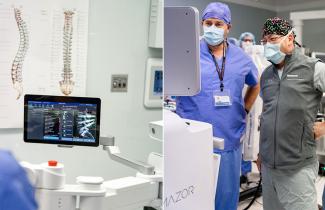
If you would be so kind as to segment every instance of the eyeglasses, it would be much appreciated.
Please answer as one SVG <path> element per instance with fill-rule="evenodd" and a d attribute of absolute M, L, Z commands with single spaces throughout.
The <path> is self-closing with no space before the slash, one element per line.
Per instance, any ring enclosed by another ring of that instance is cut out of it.
<path fill-rule="evenodd" d="M 267 42 L 268 44 L 268 42 L 273 44 L 278 43 L 278 40 L 283 37 L 285 36 L 276 36 L 272 35 L 268 37 L 266 37 L 260 41 L 261 43 L 261 45 L 266 45 Z"/>
<path fill-rule="evenodd" d="M 253 42 L 253 40 L 251 39 L 244 39 L 241 41 L 246 42 Z"/>

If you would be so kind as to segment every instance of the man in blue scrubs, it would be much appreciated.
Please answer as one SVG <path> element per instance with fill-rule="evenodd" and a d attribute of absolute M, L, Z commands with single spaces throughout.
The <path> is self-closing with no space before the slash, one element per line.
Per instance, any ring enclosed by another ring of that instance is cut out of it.
<path fill-rule="evenodd" d="M 231 16 L 230 11 L 227 5 L 219 2 L 209 3 L 202 15 L 202 23 L 204 31 L 203 39 L 200 42 L 201 91 L 199 94 L 191 97 L 176 97 L 177 106 L 176 113 L 183 118 L 206 122 L 213 125 L 213 136 L 224 139 L 225 145 L 224 150 L 215 149 L 214 152 L 221 155 L 221 159 L 219 175 L 216 194 L 215 205 L 215 210 L 236 210 L 239 196 L 239 187 L 240 169 L 242 149 L 241 148 L 241 139 L 245 131 L 245 120 L 246 114 L 252 106 L 259 92 L 258 72 L 251 58 L 238 47 L 226 41 L 231 27 Z M 241 94 L 245 83 L 249 86 L 244 99 Z"/>
<path fill-rule="evenodd" d="M 0 150 L 0 210 L 35 210 L 38 208 L 35 200 L 34 193 L 34 189 L 29 182 L 25 172 L 20 166 L 14 158 L 9 152 Z"/>

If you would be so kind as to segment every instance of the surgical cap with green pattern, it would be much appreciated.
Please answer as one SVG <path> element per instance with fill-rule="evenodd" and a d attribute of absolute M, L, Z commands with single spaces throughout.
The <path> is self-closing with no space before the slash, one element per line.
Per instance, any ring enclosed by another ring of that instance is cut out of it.
<path fill-rule="evenodd" d="M 291 24 L 287 21 L 278 17 L 274 17 L 274 18 L 268 18 L 264 24 L 263 31 L 263 37 L 271 34 L 282 35 L 284 36 L 288 34 L 292 29 L 293 28 Z"/>

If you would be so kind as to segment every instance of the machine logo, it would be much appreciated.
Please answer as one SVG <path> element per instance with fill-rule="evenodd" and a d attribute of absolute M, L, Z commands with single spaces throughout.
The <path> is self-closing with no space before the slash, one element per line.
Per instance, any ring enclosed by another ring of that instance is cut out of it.
<path fill-rule="evenodd" d="M 170 195 L 165 197 L 164 201 L 164 205 L 166 208 L 177 203 L 182 201 L 188 198 L 192 195 L 194 194 L 195 187 L 192 185 L 188 187 L 178 191 Z"/>

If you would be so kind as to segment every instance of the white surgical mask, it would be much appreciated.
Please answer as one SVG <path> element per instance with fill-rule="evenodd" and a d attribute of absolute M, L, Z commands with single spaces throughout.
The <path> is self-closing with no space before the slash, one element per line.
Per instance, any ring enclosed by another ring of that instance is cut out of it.
<path fill-rule="evenodd" d="M 242 48 L 245 52 L 250 51 L 251 47 L 252 49 L 253 43 L 251 42 L 246 41 L 248 42 L 242 42 L 241 44 Z"/>
<path fill-rule="evenodd" d="M 203 26 L 204 34 L 203 36 L 207 43 L 212 46 L 216 46 L 223 42 L 224 40 L 224 29 L 213 26 L 207 27 L 209 26 Z"/>

